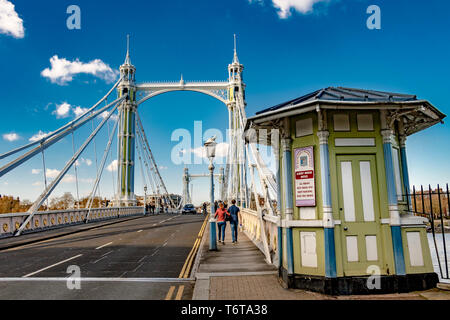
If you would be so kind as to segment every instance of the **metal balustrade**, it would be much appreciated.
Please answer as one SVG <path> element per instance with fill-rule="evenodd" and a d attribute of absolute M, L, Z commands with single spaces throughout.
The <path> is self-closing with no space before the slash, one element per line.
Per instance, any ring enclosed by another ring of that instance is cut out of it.
<path fill-rule="evenodd" d="M 266 215 L 261 212 L 248 209 L 242 209 L 241 211 L 243 230 L 244 232 L 249 238 L 265 255 L 268 262 L 277 265 L 278 261 L 277 262 L 278 254 L 277 256 L 278 244 L 278 229 L 279 217 L 266 214 Z M 265 242 L 267 243 L 267 247 L 265 246 Z"/>

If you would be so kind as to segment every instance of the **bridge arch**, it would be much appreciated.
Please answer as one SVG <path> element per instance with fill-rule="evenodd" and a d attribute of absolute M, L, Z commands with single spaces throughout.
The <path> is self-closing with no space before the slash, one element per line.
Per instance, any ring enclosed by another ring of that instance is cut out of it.
<path fill-rule="evenodd" d="M 147 95 L 137 102 L 138 106 L 151 99 L 157 96 L 172 92 L 195 92 L 204 94 L 214 98 L 221 102 L 227 106 L 229 105 L 228 97 L 224 97 L 218 94 L 208 90 L 204 89 L 189 89 L 175 88 L 173 89 L 166 89 L 152 92 Z"/>

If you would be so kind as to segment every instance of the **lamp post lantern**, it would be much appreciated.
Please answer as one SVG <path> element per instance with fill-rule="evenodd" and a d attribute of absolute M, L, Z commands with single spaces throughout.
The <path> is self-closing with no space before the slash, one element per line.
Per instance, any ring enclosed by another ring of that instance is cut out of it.
<path fill-rule="evenodd" d="M 207 156 L 210 161 L 209 167 L 211 183 L 210 206 L 211 215 L 210 218 L 210 243 L 209 250 L 213 251 L 217 250 L 217 242 L 216 225 L 216 221 L 214 217 L 215 212 L 214 211 L 214 171 L 215 167 L 214 166 L 213 161 L 215 157 L 217 143 L 215 141 L 217 137 L 212 137 L 203 144 L 206 150 Z"/>

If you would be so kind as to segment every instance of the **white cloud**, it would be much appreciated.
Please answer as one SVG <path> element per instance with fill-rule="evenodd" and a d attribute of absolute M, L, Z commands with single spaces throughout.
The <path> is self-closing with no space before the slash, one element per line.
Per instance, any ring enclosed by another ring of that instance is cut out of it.
<path fill-rule="evenodd" d="M 164 166 L 158 166 L 158 169 L 161 170 L 168 170 L 168 167 Z"/>
<path fill-rule="evenodd" d="M 218 143 L 216 147 L 216 158 L 223 158 L 227 157 L 228 153 L 228 149 L 229 145 L 228 143 Z M 194 153 L 197 157 L 206 159 L 207 157 L 206 151 L 204 147 L 198 147 L 200 148 L 192 149 L 191 148 L 191 153 Z"/>
<path fill-rule="evenodd" d="M 82 182 L 88 184 L 92 184 L 96 181 L 94 180 L 96 179 L 90 178 L 85 179 L 87 178 L 81 178 L 83 179 L 78 179 Z"/>
<path fill-rule="evenodd" d="M 100 59 L 96 59 L 87 63 L 83 63 L 78 58 L 74 61 L 70 61 L 64 58 L 60 58 L 56 55 L 50 59 L 51 68 L 47 68 L 41 72 L 41 76 L 48 78 L 53 83 L 61 85 L 65 85 L 73 80 L 73 77 L 78 74 L 89 74 L 102 79 L 108 82 L 112 82 L 117 79 L 118 71 L 114 70 Z"/>
<path fill-rule="evenodd" d="M 61 181 L 61 182 L 66 183 L 74 183 L 76 181 L 76 177 L 74 175 L 70 174 L 66 174 L 62 180 Z"/>
<path fill-rule="evenodd" d="M 93 162 L 91 161 L 93 160 L 87 159 L 82 159 L 84 160 L 84 164 L 85 162 L 87 166 L 91 166 Z"/>
<path fill-rule="evenodd" d="M 55 169 L 48 169 L 47 168 L 46 173 L 47 178 L 51 178 L 53 179 L 57 177 L 60 173 L 62 171 Z"/>
<path fill-rule="evenodd" d="M 61 103 L 63 104 L 57 105 L 56 106 L 56 110 L 51 114 L 55 114 L 57 117 L 58 118 L 64 118 L 68 117 L 72 107 L 71 106 L 71 105 L 66 102 Z"/>
<path fill-rule="evenodd" d="M 285 19 L 291 16 L 293 10 L 303 14 L 311 13 L 315 4 L 321 2 L 326 2 L 331 0 L 271 0 L 274 7 L 277 9 L 279 18 Z M 263 6 L 263 0 L 249 0 L 249 3 L 253 4 L 255 3 Z"/>
<path fill-rule="evenodd" d="M 33 136 L 28 140 L 31 142 L 36 142 L 40 140 L 48 135 L 48 133 L 45 133 L 41 131 L 38 132 L 38 133 Z"/>
<path fill-rule="evenodd" d="M 10 1 L 4 0 L 0 0 L 0 34 L 10 35 L 16 38 L 24 38 L 25 33 L 24 30 L 23 21 L 15 10 L 15 6 Z"/>
<path fill-rule="evenodd" d="M 100 118 L 105 119 L 106 119 L 109 114 L 109 112 L 107 111 L 105 111 L 99 115 Z M 116 121 L 118 119 L 118 115 L 116 113 L 111 115 L 110 120 Z"/>
<path fill-rule="evenodd" d="M 32 169 L 32 174 L 35 175 L 39 174 L 43 171 L 40 169 Z"/>
<path fill-rule="evenodd" d="M 107 168 L 107 169 L 109 172 L 113 172 L 118 170 L 118 160 L 113 160 L 115 161 L 112 161 L 110 165 Z"/>
<path fill-rule="evenodd" d="M 5 134 L 3 135 L 3 139 L 7 141 L 12 142 L 19 140 L 21 138 L 15 133 L 8 133 L 10 134 Z"/>
<path fill-rule="evenodd" d="M 34 182 L 32 185 L 32 186 L 39 187 L 43 185 L 44 184 L 40 181 L 36 181 L 38 182 Z"/>
<path fill-rule="evenodd" d="M 76 161 L 76 165 L 79 166 L 83 165 L 81 164 L 86 164 L 87 166 L 91 166 L 93 163 L 91 159 L 89 159 L 81 158 L 81 159 Z"/>
<path fill-rule="evenodd" d="M 89 110 L 87 108 L 83 108 L 80 106 L 76 106 L 76 107 L 66 102 L 64 102 L 60 104 L 55 104 L 56 108 L 52 113 L 52 114 L 56 115 L 57 118 L 66 118 L 72 114 L 72 112 L 77 117 L 78 117 L 84 114 L 84 113 Z"/>
<path fill-rule="evenodd" d="M 77 118 L 78 117 L 82 115 L 89 110 L 86 108 L 82 108 L 79 106 L 77 106 L 73 111 Z"/>

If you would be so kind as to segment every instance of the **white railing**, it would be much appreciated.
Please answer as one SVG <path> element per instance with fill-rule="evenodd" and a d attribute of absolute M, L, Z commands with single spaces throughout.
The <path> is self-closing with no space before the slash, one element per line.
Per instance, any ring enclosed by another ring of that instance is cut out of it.
<path fill-rule="evenodd" d="M 24 233 L 38 232 L 80 224 L 83 224 L 86 217 L 90 209 L 81 209 L 79 210 L 49 211 L 43 212 L 38 212 L 28 224 L 25 229 Z M 89 222 L 96 222 L 120 218 L 123 217 L 139 215 L 143 215 L 143 207 L 125 207 L 123 208 L 107 208 L 91 209 L 89 217 Z M 0 238 L 12 237 L 14 233 L 28 217 L 28 213 L 14 213 L 10 214 L 0 214 Z"/>
<path fill-rule="evenodd" d="M 275 265 L 278 265 L 278 257 L 277 253 L 278 249 L 278 227 L 279 217 L 275 216 L 261 214 L 259 212 L 248 209 L 242 209 L 241 211 L 243 230 L 245 233 L 265 255 L 268 262 Z"/>

